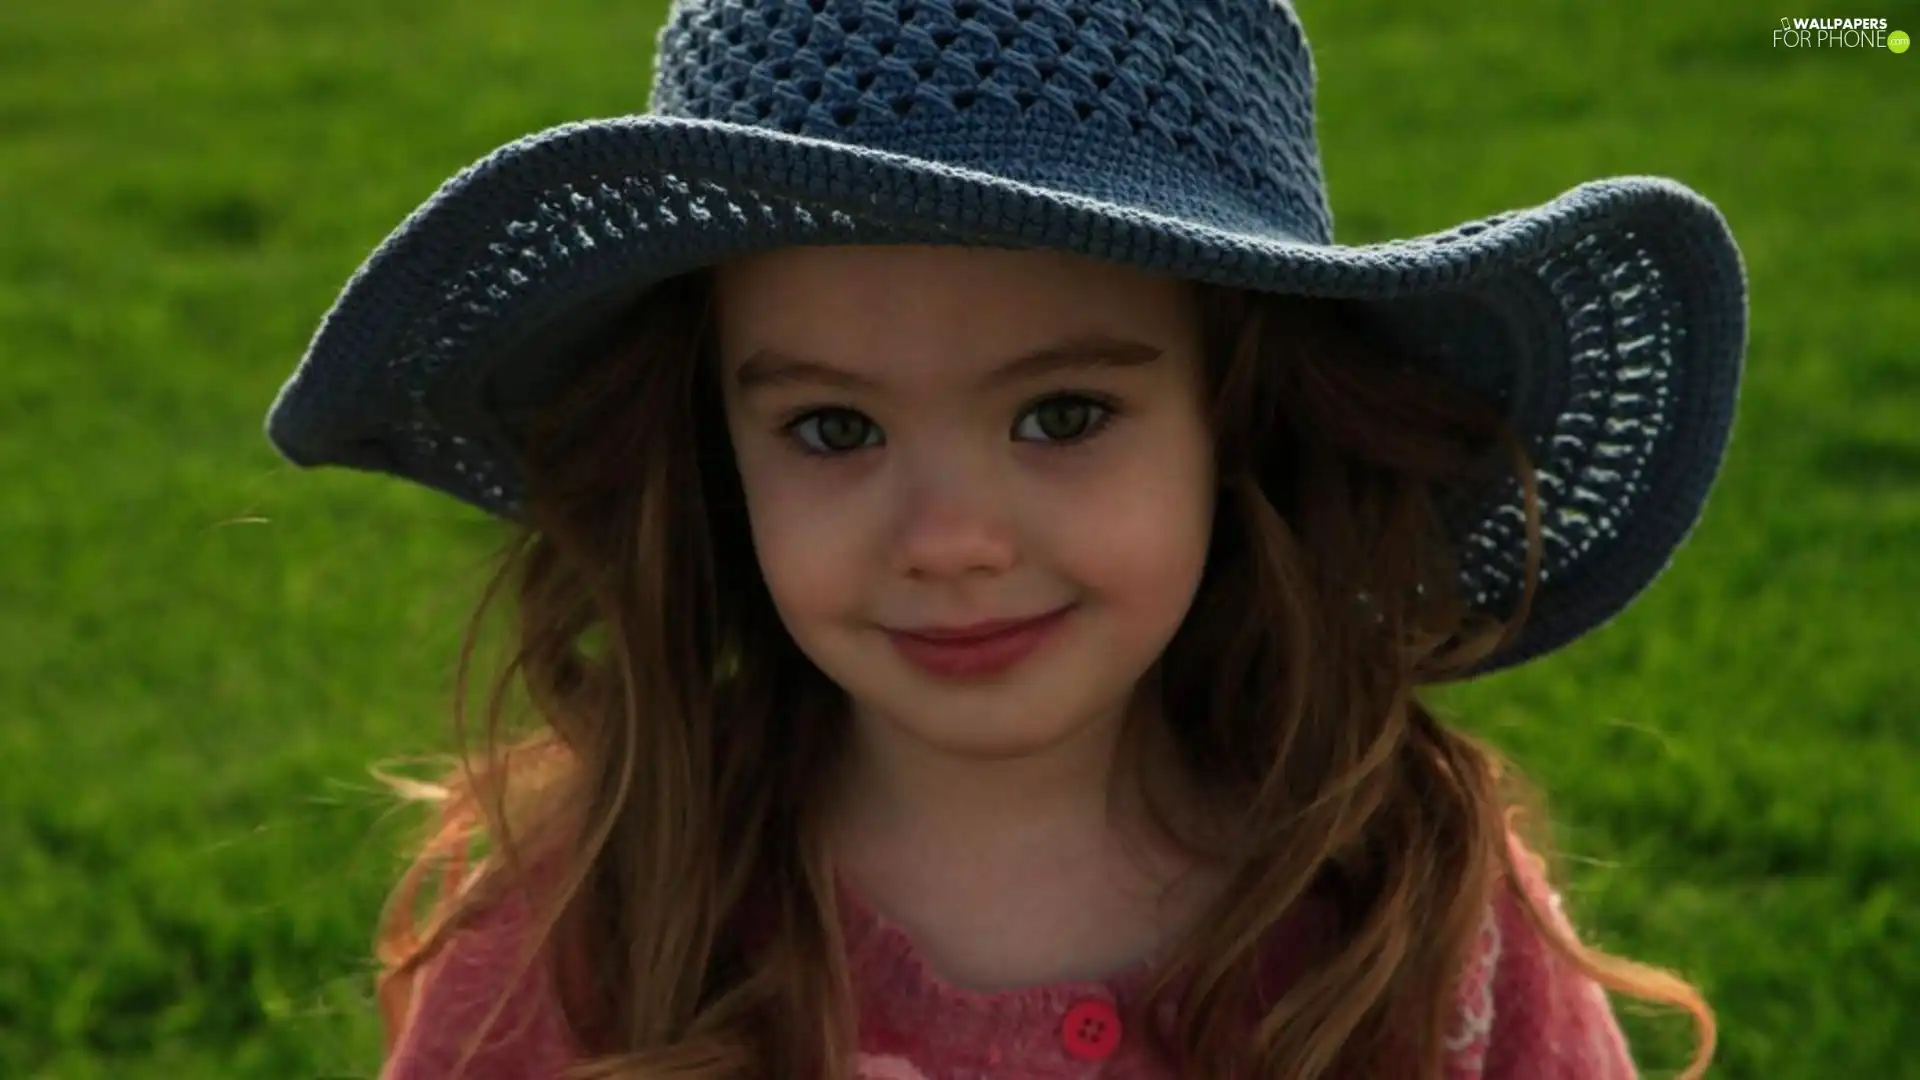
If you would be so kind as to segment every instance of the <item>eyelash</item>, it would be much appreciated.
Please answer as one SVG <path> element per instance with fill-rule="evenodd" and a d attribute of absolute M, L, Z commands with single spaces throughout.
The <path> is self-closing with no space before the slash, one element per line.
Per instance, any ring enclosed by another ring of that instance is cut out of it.
<path fill-rule="evenodd" d="M 1046 405 L 1064 402 L 1089 406 L 1096 412 L 1084 431 L 1074 438 L 1056 441 L 1038 440 L 1023 440 L 1046 448 L 1067 449 L 1087 442 L 1103 432 L 1122 412 L 1116 402 L 1104 396 L 1080 392 L 1050 394 L 1040 398 L 1021 410 L 1015 421 L 1015 430 L 1027 418 Z M 848 450 L 821 450 L 810 444 L 800 433 L 805 425 L 838 414 L 849 414 L 861 417 L 877 432 L 879 427 L 857 410 L 843 407 L 825 407 L 805 409 L 783 424 L 780 429 L 785 436 L 793 441 L 802 454 L 815 458 L 829 460 L 839 459 L 884 443 L 884 436 L 878 444 L 865 445 Z"/>

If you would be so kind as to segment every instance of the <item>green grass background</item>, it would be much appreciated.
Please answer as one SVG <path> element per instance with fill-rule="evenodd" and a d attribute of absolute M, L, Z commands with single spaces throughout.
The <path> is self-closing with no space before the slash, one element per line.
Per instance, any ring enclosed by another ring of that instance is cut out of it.
<path fill-rule="evenodd" d="M 371 760 L 444 748 L 452 652 L 493 529 L 476 514 L 389 480 L 338 472 L 298 474 L 273 458 L 258 429 L 263 412 L 337 288 L 374 243 L 445 176 L 509 137 L 571 118 L 634 111 L 643 104 L 658 3 L 478 0 L 19 0 L 0 5 L 0 960 L 0 1076 L 33 1080 L 371 1077 L 378 1069 L 366 955 L 372 915 L 396 865 L 387 803 L 365 774 Z M 1702 0 L 1557 5 L 1491 0 L 1472 6 L 1305 0 L 1322 76 L 1321 127 L 1341 240 L 1362 243 L 1542 201 L 1598 174 L 1677 175 L 1721 204 L 1749 261 L 1753 309 L 1749 374 L 1724 485 L 1671 573 L 1623 619 L 1560 656 L 1447 696 L 1447 708 L 1509 749 L 1549 790 L 1574 867 L 1570 904 L 1597 940 L 1698 979 L 1720 1010 L 1725 1035 L 1717 1075 L 1738 1078 L 1920 1077 L 1910 1021 L 1920 1010 L 1920 689 L 1914 608 L 1920 576 L 1920 52 L 1772 50 L 1778 15 L 1878 15 L 1920 33 L 1916 6 L 1778 12 Z M 1649 1076 L 1679 1064 L 1684 1027 L 1628 1018 Z"/>

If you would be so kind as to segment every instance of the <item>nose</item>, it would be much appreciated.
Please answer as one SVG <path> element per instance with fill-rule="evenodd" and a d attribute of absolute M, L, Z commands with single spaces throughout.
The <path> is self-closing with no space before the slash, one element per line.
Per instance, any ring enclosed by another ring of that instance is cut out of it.
<path fill-rule="evenodd" d="M 904 468 L 899 476 L 899 506 L 894 551 L 895 570 L 910 577 L 933 579 L 1003 573 L 1015 565 L 1017 546 L 1006 494 L 995 481 L 990 464 L 964 462 L 954 455 Z"/>

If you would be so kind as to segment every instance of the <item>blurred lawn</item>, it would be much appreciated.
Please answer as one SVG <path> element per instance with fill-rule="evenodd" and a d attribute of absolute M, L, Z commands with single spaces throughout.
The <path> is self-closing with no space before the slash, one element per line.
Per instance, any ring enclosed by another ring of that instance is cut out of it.
<path fill-rule="evenodd" d="M 391 481 L 343 473 L 297 475 L 270 455 L 261 415 L 338 286 L 375 242 L 444 177 L 500 142 L 549 123 L 640 108 L 659 5 L 601 1 L 19 0 L 0 6 L 0 709 L 0 883 L 0 1075 L 28 1080 L 369 1077 L 378 1069 L 365 957 L 371 918 L 396 862 L 368 761 L 441 748 L 452 650 L 493 529 L 476 514 Z M 1642 172 L 1677 175 L 1721 203 L 1749 259 L 1754 308 L 1749 374 L 1732 462 L 1704 525 L 1671 574 L 1623 620 L 1560 657 L 1451 695 L 1446 705 L 1508 748 L 1548 787 L 1577 867 L 1572 906 L 1603 943 L 1695 976 L 1722 1011 L 1726 1078 L 1920 1077 L 1909 1025 L 1920 1005 L 1920 701 L 1913 607 L 1920 578 L 1920 217 L 1920 53 L 1772 51 L 1774 13 L 1697 0 L 1580 6 L 1489 0 L 1478 8 L 1307 0 L 1322 78 L 1323 140 L 1343 242 L 1365 242 L 1542 201 L 1587 177 Z M 1680 1026 L 1629 1020 L 1650 1076 L 1679 1063 Z M 1920 33 L 1912 0 L 1866 13 Z"/>

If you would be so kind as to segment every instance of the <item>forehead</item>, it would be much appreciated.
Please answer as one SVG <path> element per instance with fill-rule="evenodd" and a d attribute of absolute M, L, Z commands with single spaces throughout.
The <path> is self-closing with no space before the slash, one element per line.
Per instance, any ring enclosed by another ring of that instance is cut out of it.
<path fill-rule="evenodd" d="M 895 369 L 918 358 L 948 369 L 987 367 L 1060 338 L 1103 335 L 1144 340 L 1168 349 L 1180 349 L 1199 331 L 1194 289 L 1184 282 L 1060 253 L 941 246 L 790 248 L 728 263 L 716 269 L 716 316 L 723 362 L 730 368 L 758 349 L 774 348 L 823 357 L 854 370 Z"/>

